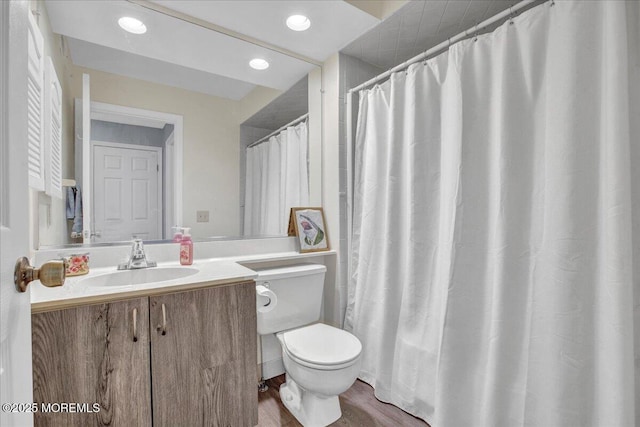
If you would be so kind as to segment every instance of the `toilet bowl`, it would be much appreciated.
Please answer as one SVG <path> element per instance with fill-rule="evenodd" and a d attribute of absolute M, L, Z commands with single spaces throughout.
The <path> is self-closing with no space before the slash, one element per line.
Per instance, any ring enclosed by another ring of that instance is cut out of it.
<path fill-rule="evenodd" d="M 324 324 L 314 324 L 277 334 L 283 350 L 283 358 L 286 374 L 286 383 L 280 387 L 281 400 L 285 406 L 298 420 L 303 426 L 326 426 L 339 419 L 341 415 L 338 395 L 349 389 L 356 379 L 360 369 L 362 347 L 360 341 L 350 333 Z"/>
<path fill-rule="evenodd" d="M 256 295 L 258 330 L 259 335 L 275 334 L 281 345 L 286 381 L 280 388 L 280 396 L 284 405 L 304 427 L 321 427 L 329 425 L 341 417 L 341 412 L 338 395 L 349 389 L 355 381 L 360 370 L 362 346 L 358 338 L 346 331 L 318 322 L 320 318 L 323 295 L 325 265 L 303 264 L 279 268 L 257 270 Z"/>

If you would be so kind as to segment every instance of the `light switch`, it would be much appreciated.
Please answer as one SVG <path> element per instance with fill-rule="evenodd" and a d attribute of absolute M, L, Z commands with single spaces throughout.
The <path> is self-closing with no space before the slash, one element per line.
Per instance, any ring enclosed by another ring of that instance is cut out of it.
<path fill-rule="evenodd" d="M 206 211 L 197 211 L 197 222 L 209 222 L 209 212 L 208 210 Z"/>

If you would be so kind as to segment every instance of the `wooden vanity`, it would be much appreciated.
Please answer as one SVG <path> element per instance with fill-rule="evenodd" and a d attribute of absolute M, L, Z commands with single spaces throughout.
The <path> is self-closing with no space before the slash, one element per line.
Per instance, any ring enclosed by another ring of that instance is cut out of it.
<path fill-rule="evenodd" d="M 63 306 L 40 306 L 32 313 L 33 373 L 34 401 L 40 403 L 85 403 L 90 411 L 94 402 L 100 405 L 99 412 L 34 413 L 35 425 L 62 426 L 252 426 L 258 423 L 257 402 L 257 367 L 255 285 L 251 279 L 231 283 L 201 283 L 186 290 L 171 288 L 149 291 L 146 296 L 110 295 L 108 302 L 83 302 L 75 304 L 65 302 Z"/>

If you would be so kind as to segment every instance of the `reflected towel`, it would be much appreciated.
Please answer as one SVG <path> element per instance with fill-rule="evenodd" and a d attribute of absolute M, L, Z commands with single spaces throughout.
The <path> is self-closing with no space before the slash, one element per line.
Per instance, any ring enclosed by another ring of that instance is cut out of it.
<path fill-rule="evenodd" d="M 82 209 L 82 201 L 81 188 L 76 186 L 74 201 L 74 212 L 72 229 L 71 236 L 73 238 L 77 238 L 82 237 L 83 224 Z"/>
<path fill-rule="evenodd" d="M 66 197 L 66 218 L 70 220 L 75 218 L 75 213 L 75 187 L 66 187 L 67 192 Z"/>

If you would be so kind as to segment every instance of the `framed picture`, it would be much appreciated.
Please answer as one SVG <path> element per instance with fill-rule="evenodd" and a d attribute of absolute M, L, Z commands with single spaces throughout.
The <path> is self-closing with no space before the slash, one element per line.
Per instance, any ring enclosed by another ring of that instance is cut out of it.
<path fill-rule="evenodd" d="M 325 222 L 324 213 L 322 207 L 299 207 L 291 209 L 290 222 L 290 228 L 292 224 L 299 241 L 301 253 L 308 252 L 328 251 L 330 248 Z"/>

